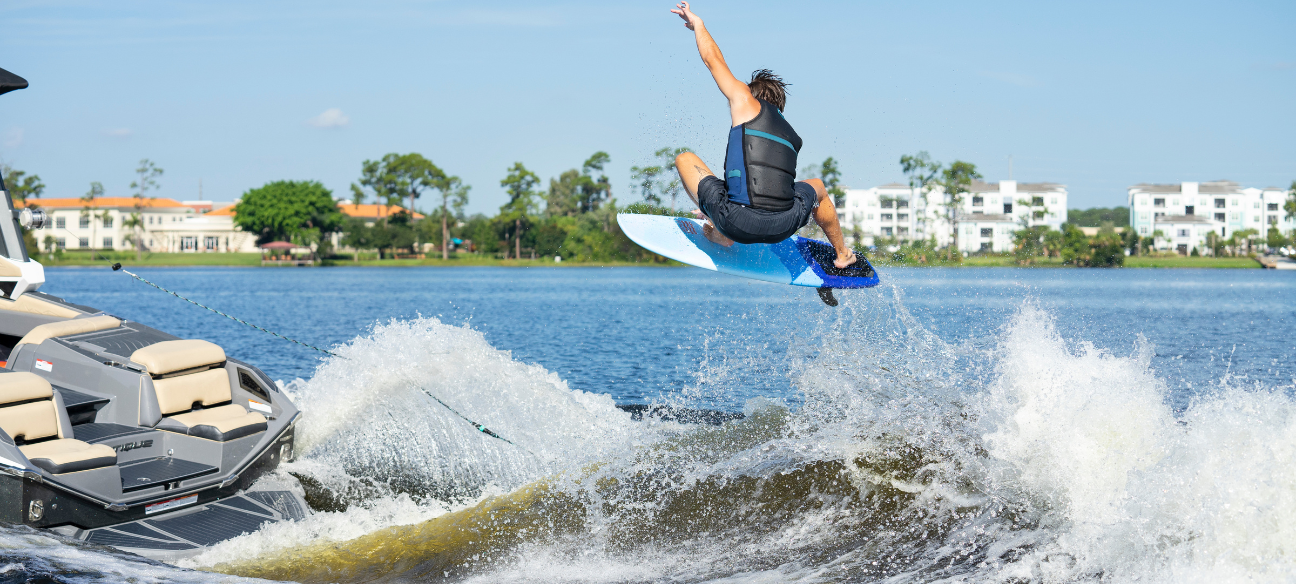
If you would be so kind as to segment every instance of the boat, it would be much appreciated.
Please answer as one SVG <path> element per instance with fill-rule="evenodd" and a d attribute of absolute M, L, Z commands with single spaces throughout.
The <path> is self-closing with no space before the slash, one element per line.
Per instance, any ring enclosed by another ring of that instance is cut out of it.
<path fill-rule="evenodd" d="M 300 412 L 267 375 L 253 365 L 227 355 L 220 345 L 201 339 L 184 339 L 96 308 L 81 305 L 38 291 L 45 282 L 43 266 L 27 254 L 23 231 L 42 227 L 44 216 L 38 209 L 15 209 L 0 176 L 0 198 L 12 219 L 0 220 L 0 510 L 0 521 L 48 530 L 70 538 L 168 561 L 196 555 L 216 544 L 276 522 L 301 520 L 310 513 L 305 501 L 289 487 L 257 480 L 294 456 L 294 431 Z M 28 86 L 21 77 L 0 69 L 0 94 Z"/>

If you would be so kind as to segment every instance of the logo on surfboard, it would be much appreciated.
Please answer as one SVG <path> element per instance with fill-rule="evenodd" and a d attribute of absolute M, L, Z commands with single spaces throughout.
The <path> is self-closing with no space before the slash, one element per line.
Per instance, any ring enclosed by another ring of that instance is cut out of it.
<path fill-rule="evenodd" d="M 675 221 L 682 231 L 687 234 L 696 235 L 698 234 L 695 223 L 689 220 L 681 218 L 677 218 Z"/>

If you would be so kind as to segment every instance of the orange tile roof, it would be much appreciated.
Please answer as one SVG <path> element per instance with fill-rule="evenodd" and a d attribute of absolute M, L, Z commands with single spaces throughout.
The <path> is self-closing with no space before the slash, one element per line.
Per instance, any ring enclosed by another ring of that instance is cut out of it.
<path fill-rule="evenodd" d="M 388 216 L 401 211 L 405 211 L 404 207 L 396 206 L 369 204 L 343 204 L 338 205 L 339 209 L 345 214 L 351 217 L 366 218 L 376 218 Z M 424 215 L 416 212 L 413 216 L 416 219 L 424 218 Z"/>
<path fill-rule="evenodd" d="M 87 202 L 79 198 L 52 198 L 48 199 L 30 198 L 26 201 L 28 206 L 38 206 L 42 208 L 83 208 L 87 206 Z M 133 208 L 136 204 L 136 199 L 132 197 L 97 197 L 91 206 L 99 208 Z M 147 198 L 140 201 L 141 207 L 152 208 L 187 208 L 187 206 L 168 198 Z"/>
<path fill-rule="evenodd" d="M 231 216 L 235 215 L 234 210 L 236 205 L 231 204 L 215 210 L 209 212 L 204 215 L 206 216 Z"/>

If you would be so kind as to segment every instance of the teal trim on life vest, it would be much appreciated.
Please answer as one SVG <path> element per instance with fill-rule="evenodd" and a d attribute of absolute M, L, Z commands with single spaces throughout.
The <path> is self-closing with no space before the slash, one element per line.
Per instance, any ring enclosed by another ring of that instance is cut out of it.
<path fill-rule="evenodd" d="M 736 170 L 731 170 L 726 174 L 727 178 L 734 177 L 741 177 L 742 175 L 742 171 L 740 170 L 734 169 Z"/>
<path fill-rule="evenodd" d="M 761 131 L 749 129 L 744 129 L 744 134 L 759 137 L 775 141 L 784 145 L 795 151 L 797 150 L 789 141 L 774 135 Z"/>

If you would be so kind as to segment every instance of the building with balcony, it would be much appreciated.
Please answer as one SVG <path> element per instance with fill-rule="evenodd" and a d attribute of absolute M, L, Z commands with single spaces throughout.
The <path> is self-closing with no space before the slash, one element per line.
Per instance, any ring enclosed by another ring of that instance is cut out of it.
<path fill-rule="evenodd" d="M 1127 200 L 1130 208 L 1130 227 L 1143 237 L 1156 237 L 1156 249 L 1175 250 L 1187 255 L 1194 248 L 1205 249 L 1207 235 L 1213 232 L 1225 240 L 1238 231 L 1252 229 L 1260 237 L 1264 237 L 1272 227 L 1286 234 L 1296 228 L 1296 220 L 1287 216 L 1283 206 L 1292 192 L 1278 187 L 1255 188 L 1243 187 L 1234 181 L 1221 180 L 1208 182 L 1184 182 L 1176 184 L 1140 184 L 1129 187 Z"/>
<path fill-rule="evenodd" d="M 1013 233 L 1025 226 L 1045 225 L 1058 230 L 1067 219 L 1067 192 L 1064 185 L 1053 183 L 1022 183 L 1012 180 L 1003 180 L 997 183 L 973 182 L 953 217 L 959 225 L 959 250 L 969 252 L 1006 252 L 1012 250 Z M 940 188 L 917 194 L 907 185 L 893 183 L 867 189 L 846 189 L 845 203 L 838 211 L 843 230 L 849 240 L 875 246 L 877 241 L 904 241 L 935 238 L 938 247 L 948 245 L 952 236 L 950 209 L 946 206 L 948 199 Z"/>

